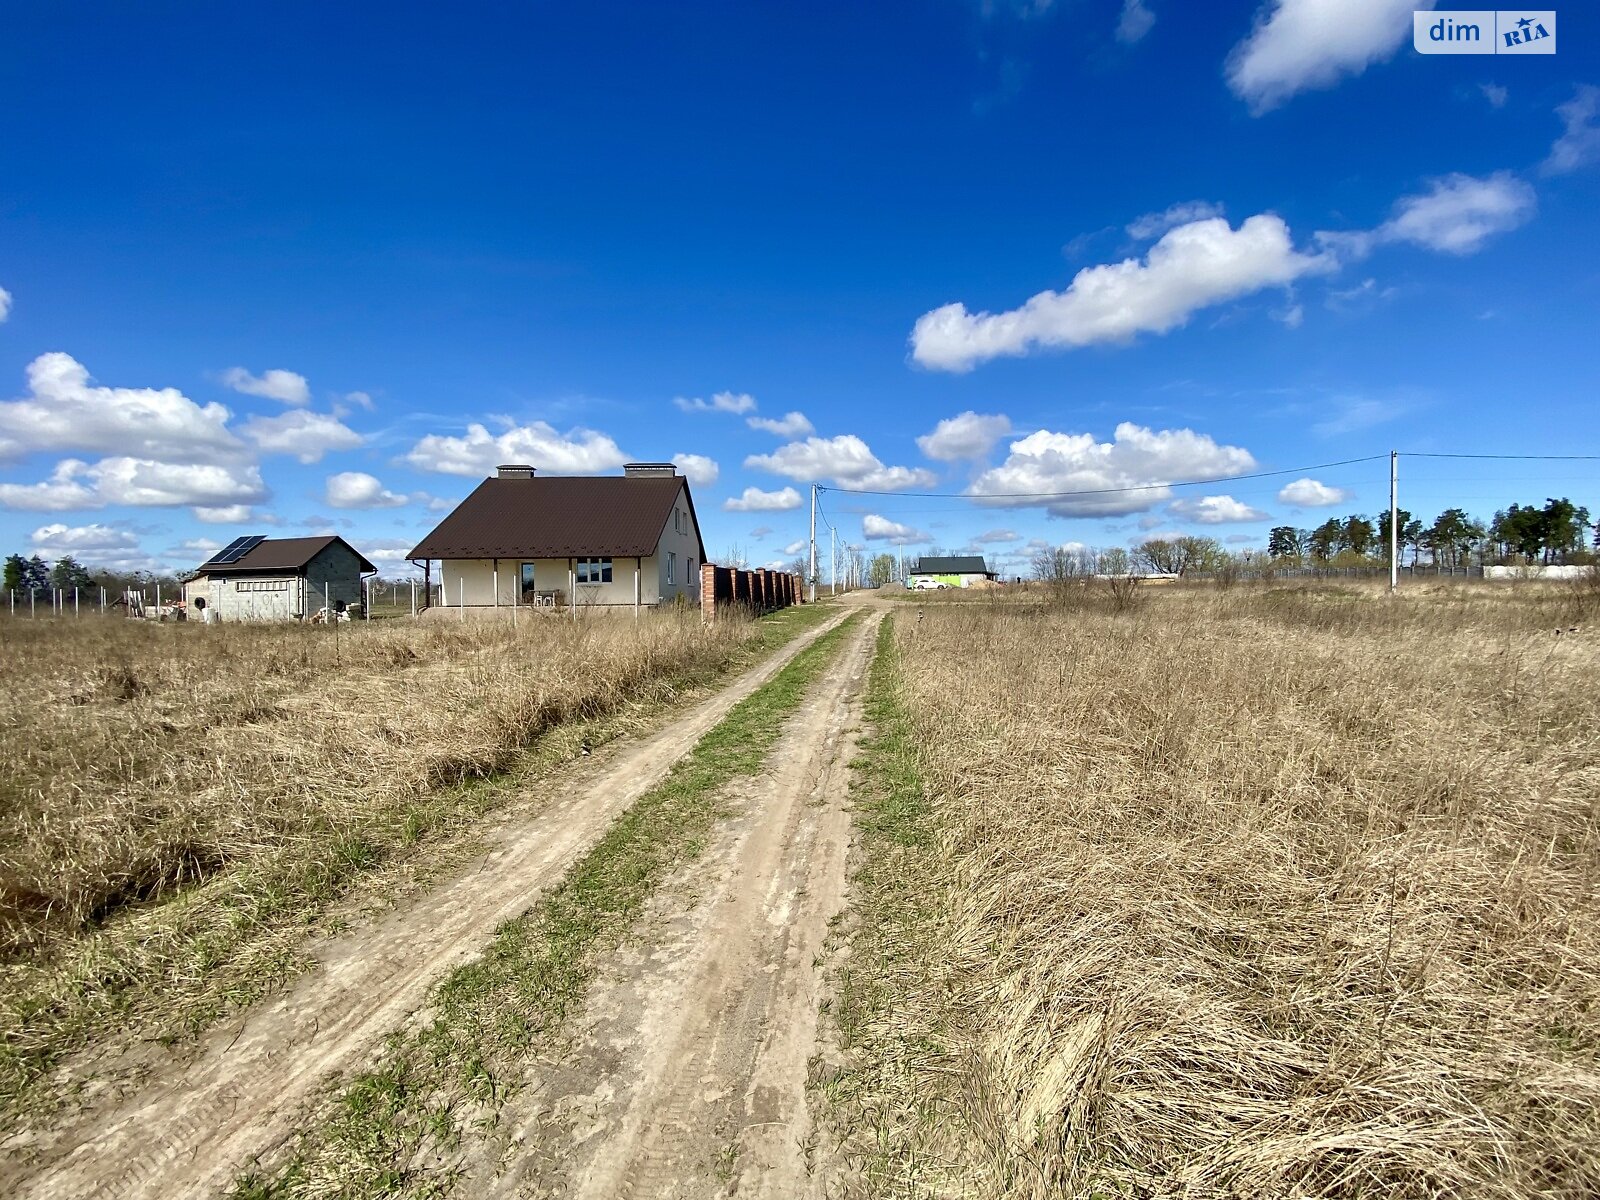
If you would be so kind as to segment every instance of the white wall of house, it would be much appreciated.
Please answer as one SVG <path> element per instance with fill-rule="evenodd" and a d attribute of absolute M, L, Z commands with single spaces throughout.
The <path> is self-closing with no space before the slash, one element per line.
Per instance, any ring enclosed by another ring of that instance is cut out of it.
<path fill-rule="evenodd" d="M 532 563 L 534 593 L 559 592 L 559 603 L 565 607 L 575 590 L 577 606 L 632 606 L 635 601 L 635 577 L 637 569 L 640 605 L 654 605 L 661 599 L 658 564 L 654 555 L 641 558 L 614 556 L 611 560 L 611 583 L 572 583 L 578 559 L 508 559 L 444 560 L 440 567 L 445 607 L 507 607 L 530 602 L 521 587 L 524 563 Z"/>
<path fill-rule="evenodd" d="M 700 538 L 684 491 L 680 489 L 673 511 L 666 520 L 657 545 L 657 585 L 661 599 L 671 601 L 681 596 L 687 601 L 698 602 L 700 578 Z"/>

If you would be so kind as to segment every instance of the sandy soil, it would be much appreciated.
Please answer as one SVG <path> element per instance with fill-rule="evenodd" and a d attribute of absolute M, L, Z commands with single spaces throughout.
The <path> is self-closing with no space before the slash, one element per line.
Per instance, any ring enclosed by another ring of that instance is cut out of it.
<path fill-rule="evenodd" d="M 613 819 L 656 782 L 695 741 L 835 621 L 802 637 L 650 737 L 605 749 L 583 764 L 571 790 L 524 820 L 493 832 L 490 851 L 443 884 L 371 926 L 329 942 L 317 955 L 319 967 L 290 990 L 213 1033 L 197 1047 L 161 1061 L 131 1095 L 102 1098 L 62 1127 L 0 1142 L 0 1194 L 20 1200 L 48 1197 L 169 1197 L 222 1192 L 253 1159 L 268 1154 L 296 1131 L 303 1107 L 331 1075 L 362 1066 L 375 1044 L 421 1006 L 433 981 L 481 951 L 498 924 L 523 912 L 591 846 Z"/>
<path fill-rule="evenodd" d="M 662 894 L 642 943 L 628 947 L 603 969 L 584 1007 L 573 1051 L 541 1081 L 521 1092 L 501 1114 L 502 1140 L 469 1165 L 459 1194 L 496 1197 L 655 1198 L 724 1196 L 802 1197 L 827 1195 L 827 1165 L 813 1135 L 805 1087 L 824 987 L 822 960 L 832 919 L 843 909 L 849 836 L 848 768 L 861 722 L 860 695 L 877 628 L 868 620 L 808 695 L 775 752 L 769 773 L 730 798 L 736 812 L 706 855 L 687 870 L 687 883 L 702 890 L 686 905 L 681 887 Z"/>

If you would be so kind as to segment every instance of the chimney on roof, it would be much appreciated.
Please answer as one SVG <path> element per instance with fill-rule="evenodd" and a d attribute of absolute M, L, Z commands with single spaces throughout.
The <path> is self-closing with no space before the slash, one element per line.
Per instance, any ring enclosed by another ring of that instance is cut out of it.
<path fill-rule="evenodd" d="M 671 477 L 676 476 L 677 472 L 675 465 L 670 462 L 638 462 L 624 464 L 624 472 L 626 477 Z"/>
<path fill-rule="evenodd" d="M 497 474 L 499 478 L 504 479 L 513 478 L 530 479 L 535 476 L 535 467 L 527 464 L 502 464 L 497 467 Z"/>

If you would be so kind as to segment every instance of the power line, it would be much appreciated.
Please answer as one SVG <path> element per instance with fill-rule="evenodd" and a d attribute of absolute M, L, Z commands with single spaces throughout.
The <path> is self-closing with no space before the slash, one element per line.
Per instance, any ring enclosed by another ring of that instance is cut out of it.
<path fill-rule="evenodd" d="M 1433 452 L 1400 452 L 1402 458 L 1412 457 L 1433 458 L 1542 461 L 1600 461 L 1600 455 L 1533 455 L 1511 454 L 1468 454 Z"/>
<path fill-rule="evenodd" d="M 945 499 L 962 499 L 976 501 L 1003 499 L 1048 499 L 1115 494 L 1229 483 L 1307 472 L 1387 459 L 1388 453 L 1338 461 L 1257 473 L 1213 478 L 1118 487 L 1049 492 L 988 493 L 983 494 L 895 491 L 832 487 L 820 484 L 815 485 L 818 491 L 835 491 L 843 494 Z"/>

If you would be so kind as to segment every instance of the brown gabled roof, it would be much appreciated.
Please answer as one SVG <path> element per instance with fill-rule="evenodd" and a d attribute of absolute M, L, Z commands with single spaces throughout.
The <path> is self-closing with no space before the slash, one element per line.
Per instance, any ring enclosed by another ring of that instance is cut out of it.
<path fill-rule="evenodd" d="M 328 546 L 336 542 L 343 544 L 358 558 L 363 573 L 375 572 L 377 568 L 342 538 L 336 535 L 264 540 L 236 561 L 226 564 L 215 564 L 209 561 L 198 568 L 197 574 L 203 575 L 301 570 Z"/>
<path fill-rule="evenodd" d="M 694 523 L 702 561 L 704 548 L 687 481 L 679 475 L 644 476 L 488 478 L 409 553 L 412 559 L 608 557 L 647 556 L 653 554 L 681 491 Z"/>

